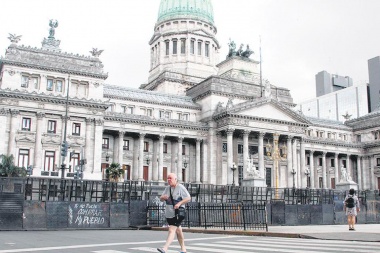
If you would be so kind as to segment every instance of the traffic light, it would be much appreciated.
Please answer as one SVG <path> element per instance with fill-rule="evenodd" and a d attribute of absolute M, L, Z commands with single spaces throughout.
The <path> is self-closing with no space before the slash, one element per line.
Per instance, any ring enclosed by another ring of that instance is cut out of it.
<path fill-rule="evenodd" d="M 83 173 L 80 167 L 80 166 L 77 165 L 75 168 L 74 177 L 74 179 L 80 179 L 80 181 L 83 177 Z"/>
<path fill-rule="evenodd" d="M 68 144 L 65 142 L 64 141 L 61 145 L 61 155 L 62 157 L 66 157 L 67 156 Z"/>

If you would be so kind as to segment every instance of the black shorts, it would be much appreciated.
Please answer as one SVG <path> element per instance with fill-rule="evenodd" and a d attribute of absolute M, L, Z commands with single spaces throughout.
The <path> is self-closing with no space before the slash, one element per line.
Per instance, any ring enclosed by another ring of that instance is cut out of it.
<path fill-rule="evenodd" d="M 176 216 L 172 218 L 166 218 L 168 224 L 173 226 L 177 226 L 177 227 L 181 226 L 181 224 L 184 219 L 184 217 L 182 218 L 177 218 L 177 216 Z"/>

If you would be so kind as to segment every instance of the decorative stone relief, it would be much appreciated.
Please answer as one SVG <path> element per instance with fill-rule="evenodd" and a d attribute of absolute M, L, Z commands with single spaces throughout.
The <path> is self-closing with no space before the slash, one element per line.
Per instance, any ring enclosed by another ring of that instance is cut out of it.
<path fill-rule="evenodd" d="M 93 85 L 96 89 L 97 88 L 100 86 L 100 83 L 98 82 L 94 82 Z"/>
<path fill-rule="evenodd" d="M 46 133 L 42 135 L 42 139 L 41 140 L 42 144 L 60 144 L 61 142 L 61 137 L 60 135 L 52 134 L 46 134 Z"/>
<path fill-rule="evenodd" d="M 35 140 L 35 137 L 36 139 L 35 133 L 20 131 L 18 131 L 15 137 L 15 141 L 18 142 L 26 142 L 28 143 L 33 142 L 34 144 Z"/>
<path fill-rule="evenodd" d="M 10 76 L 12 76 L 17 72 L 12 69 L 8 69 L 7 71 Z"/>
<path fill-rule="evenodd" d="M 0 100 L 2 104 L 13 105 L 18 105 L 19 101 L 17 100 L 6 98 L 2 98 L 4 99 L 0 99 Z"/>
<path fill-rule="evenodd" d="M 305 128 L 301 127 L 293 126 L 288 126 L 289 133 L 290 132 L 303 134 L 305 132 Z"/>

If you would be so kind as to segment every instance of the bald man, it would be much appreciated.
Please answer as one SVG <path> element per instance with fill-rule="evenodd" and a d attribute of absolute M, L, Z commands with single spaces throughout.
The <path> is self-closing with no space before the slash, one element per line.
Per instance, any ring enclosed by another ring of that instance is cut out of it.
<path fill-rule="evenodd" d="M 181 207 L 185 207 L 185 204 L 189 202 L 191 198 L 189 193 L 185 187 L 177 182 L 177 177 L 174 173 L 170 173 L 167 178 L 168 185 L 165 189 L 163 193 L 160 197 L 160 200 L 166 202 L 165 216 L 169 225 L 169 229 L 167 239 L 165 244 L 163 248 L 157 248 L 158 251 L 162 253 L 166 253 L 170 245 L 174 239 L 175 234 L 177 234 L 177 238 L 179 243 L 181 247 L 181 253 L 186 253 L 183 231 L 182 232 L 181 222 L 183 221 L 184 217 L 177 216 L 175 210 Z M 173 198 L 174 204 L 172 201 Z"/>

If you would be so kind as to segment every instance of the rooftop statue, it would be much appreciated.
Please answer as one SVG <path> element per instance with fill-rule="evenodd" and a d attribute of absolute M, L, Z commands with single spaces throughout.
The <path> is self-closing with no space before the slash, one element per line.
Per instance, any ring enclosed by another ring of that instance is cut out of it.
<path fill-rule="evenodd" d="M 245 58 L 249 58 L 254 52 L 251 50 L 250 49 L 248 44 L 247 44 L 245 52 L 243 49 L 244 45 L 245 44 L 241 44 L 238 50 L 236 52 L 236 46 L 235 42 L 230 39 L 230 42 L 228 43 L 229 49 L 229 54 L 228 52 L 227 58 L 229 58 L 235 56 L 239 56 Z"/>
<path fill-rule="evenodd" d="M 21 39 L 22 35 L 11 34 L 10 33 L 8 39 L 12 42 L 10 43 L 14 43 L 17 44 Z"/>
<path fill-rule="evenodd" d="M 99 55 L 105 50 L 99 50 L 96 48 L 94 48 L 90 51 L 89 52 L 93 55 L 91 56 L 97 57 L 101 56 Z"/>
<path fill-rule="evenodd" d="M 59 27 L 58 26 L 58 21 L 56 20 L 51 19 L 49 22 L 50 29 L 49 30 L 49 36 L 48 38 L 54 39 L 55 32 L 55 28 Z"/>

